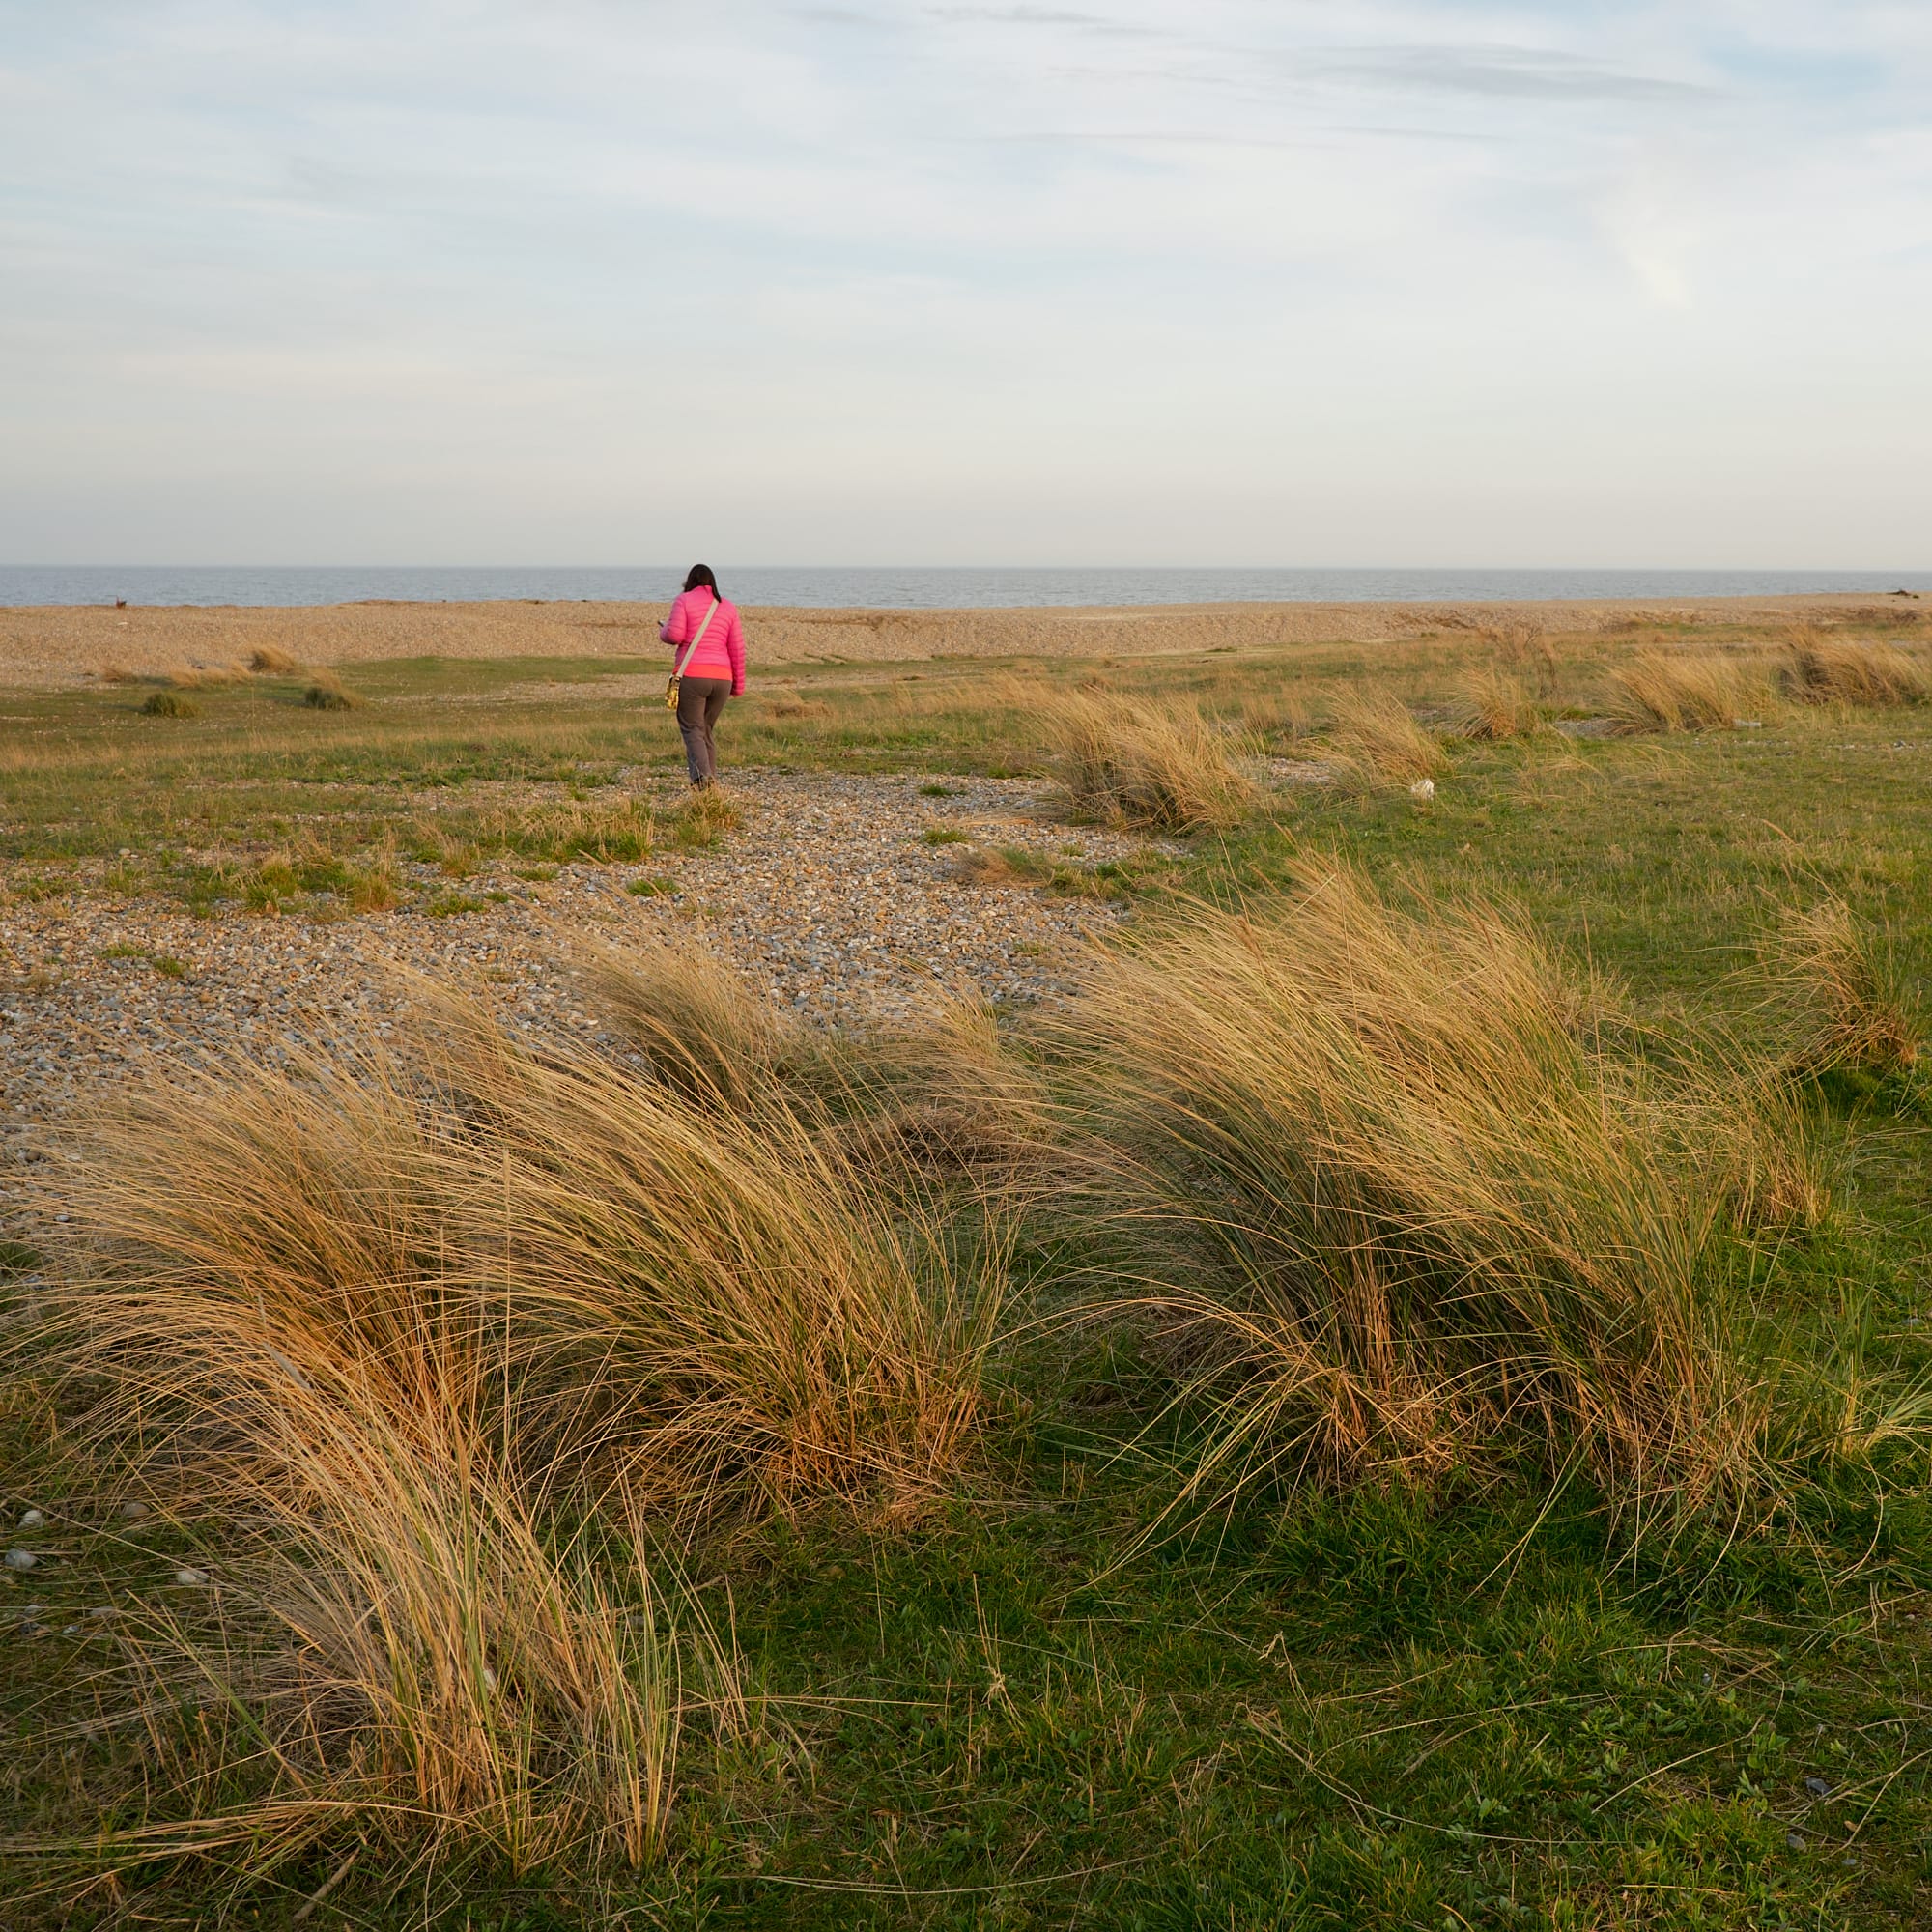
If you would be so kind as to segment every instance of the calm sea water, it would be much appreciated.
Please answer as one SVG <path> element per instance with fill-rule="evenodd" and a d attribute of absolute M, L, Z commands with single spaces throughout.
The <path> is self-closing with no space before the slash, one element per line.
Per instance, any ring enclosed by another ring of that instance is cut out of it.
<path fill-rule="evenodd" d="M 738 567 L 716 563 L 724 593 L 745 604 L 841 608 L 940 608 L 1120 605 L 1234 601 L 1500 602 L 1544 599 L 1667 598 L 1842 592 L 1883 594 L 1900 588 L 1932 593 L 1932 571 L 1506 570 L 1343 569 L 817 568 Z M 440 601 L 514 600 L 666 602 L 680 586 L 684 567 L 305 567 L 0 566 L 0 606 L 94 604 L 306 606 L 374 600 Z"/>

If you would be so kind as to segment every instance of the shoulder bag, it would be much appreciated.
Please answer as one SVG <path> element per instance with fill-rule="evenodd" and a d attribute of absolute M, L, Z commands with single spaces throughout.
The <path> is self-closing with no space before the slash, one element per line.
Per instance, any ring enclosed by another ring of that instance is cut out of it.
<path fill-rule="evenodd" d="M 686 668 L 718 611 L 722 601 L 714 593 L 714 600 L 668 681 L 666 707 L 673 712 L 677 709 L 681 684 Z"/>

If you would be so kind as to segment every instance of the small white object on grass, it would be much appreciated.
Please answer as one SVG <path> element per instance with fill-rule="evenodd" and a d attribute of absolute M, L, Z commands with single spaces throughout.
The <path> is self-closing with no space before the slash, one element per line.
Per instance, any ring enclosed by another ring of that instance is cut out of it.
<path fill-rule="evenodd" d="M 3 1560 L 6 1567 L 11 1570 L 25 1571 L 36 1567 L 39 1559 L 34 1552 L 16 1548 L 7 1550 Z"/>
<path fill-rule="evenodd" d="M 1433 800 L 1435 794 L 1435 786 L 1433 779 L 1423 778 L 1413 782 L 1409 788 L 1410 796 L 1419 801 Z"/>
<path fill-rule="evenodd" d="M 20 1526 L 24 1528 L 36 1527 L 44 1523 L 46 1520 L 43 1511 L 37 1508 L 30 1508 L 20 1517 Z"/>
<path fill-rule="evenodd" d="M 177 1584 L 187 1586 L 197 1586 L 206 1584 L 209 1580 L 206 1573 L 190 1568 L 181 1568 L 174 1573 L 174 1579 Z"/>
<path fill-rule="evenodd" d="M 120 1508 L 121 1518 L 128 1520 L 137 1520 L 146 1517 L 149 1513 L 148 1505 L 137 1500 L 129 1500 L 123 1503 Z"/>

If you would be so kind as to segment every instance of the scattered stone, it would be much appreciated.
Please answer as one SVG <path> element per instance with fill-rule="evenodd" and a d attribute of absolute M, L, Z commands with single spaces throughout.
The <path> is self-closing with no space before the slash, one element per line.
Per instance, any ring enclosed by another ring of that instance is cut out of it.
<path fill-rule="evenodd" d="M 1427 802 L 1435 798 L 1436 789 L 1434 780 L 1427 778 L 1423 778 L 1413 782 L 1409 787 L 1410 796 L 1418 801 Z"/>
<path fill-rule="evenodd" d="M 1806 1849 L 1806 1841 L 1800 1833 L 1787 1833 L 1787 1846 L 1794 1851 L 1803 1851 Z"/>
<path fill-rule="evenodd" d="M 134 1520 L 146 1518 L 150 1513 L 149 1507 L 144 1503 L 137 1500 L 128 1500 L 120 1506 L 119 1514 L 124 1520 Z"/>
<path fill-rule="evenodd" d="M 40 1559 L 34 1552 L 20 1548 L 7 1549 L 3 1561 L 8 1569 L 24 1572 L 36 1567 Z"/>
<path fill-rule="evenodd" d="M 1815 1776 L 1808 1776 L 1803 1781 L 1804 1790 L 1815 1798 L 1826 1799 L 1832 1795 L 1833 1788 L 1827 1780 Z"/>
<path fill-rule="evenodd" d="M 199 1570 L 191 1568 L 181 1568 L 174 1573 L 174 1581 L 181 1586 L 199 1586 L 207 1584 L 209 1580 L 207 1574 Z"/>
<path fill-rule="evenodd" d="M 43 1511 L 37 1508 L 30 1508 L 22 1514 L 18 1525 L 23 1528 L 31 1528 L 43 1525 L 46 1520 Z"/>

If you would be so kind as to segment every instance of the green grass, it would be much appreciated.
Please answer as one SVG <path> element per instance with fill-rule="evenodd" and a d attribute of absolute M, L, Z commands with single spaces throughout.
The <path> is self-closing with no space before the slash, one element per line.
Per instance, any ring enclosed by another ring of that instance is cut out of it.
<path fill-rule="evenodd" d="M 1551 1492 L 1532 1470 L 1414 1496 L 1253 1492 L 1188 1533 L 1146 1535 L 1181 1480 L 1204 1419 L 1164 1408 L 1174 1383 L 1125 1334 L 1036 1333 L 1007 1357 L 983 1459 L 936 1520 L 897 1534 L 828 1518 L 736 1536 L 693 1572 L 778 1717 L 756 1745 L 691 1754 L 667 1862 L 644 1875 L 479 1865 L 411 1877 L 353 1865 L 305 1925 L 1253 1928 L 1892 1928 L 1932 1923 L 1932 1740 L 1921 1669 L 1932 1614 L 1932 1507 L 1923 1471 L 1901 1450 L 1885 1483 L 1824 1480 L 1781 1535 L 1619 1561 L 1586 1486 Z M 1348 859 L 1401 902 L 1472 891 L 1506 896 L 1569 957 L 1606 978 L 1662 1053 L 1694 1022 L 1765 1029 L 1748 974 L 1780 909 L 1838 896 L 1890 929 L 1908 994 L 1922 1003 L 1932 953 L 1932 722 L 1920 710 L 1771 707 L 1761 728 L 1646 742 L 1533 737 L 1457 747 L 1433 801 L 1291 786 L 1269 810 L 1156 865 L 1005 854 L 1012 872 L 1039 888 L 1236 900 L 1291 884 L 1314 851 Z M 44 903 L 118 861 L 132 891 L 164 892 L 228 917 L 252 890 L 297 907 L 349 893 L 392 845 L 424 869 L 519 859 L 527 877 L 563 859 L 560 812 L 616 803 L 611 781 L 674 751 L 665 720 L 604 690 L 634 659 L 357 666 L 354 713 L 304 710 L 298 680 L 196 692 L 200 716 L 156 724 L 126 690 L 30 695 L 0 764 L 0 855 L 12 895 Z M 55 1520 L 5 1538 L 58 1553 L 30 1574 L 0 1574 L 0 1699 L 13 1734 L 0 1773 L 3 1831 L 88 1836 L 99 1816 L 128 1820 L 156 1762 L 129 1731 L 81 1731 L 111 1651 L 83 1610 L 160 1594 L 191 1542 L 160 1517 L 124 1524 L 67 1489 L 54 1391 L 23 1375 L 0 1406 L 9 1524 L 32 1501 Z M 1834 1212 L 1819 1234 L 1734 1251 L 1741 1282 L 1766 1305 L 1799 1314 L 1879 1375 L 1932 1371 L 1932 1123 L 1922 1075 L 1843 1071 L 1813 1081 L 1804 1102 L 1839 1173 Z M 888 667 L 787 666 L 787 716 L 753 697 L 725 714 L 726 762 L 848 772 L 1041 772 L 1044 753 L 1025 708 L 979 666 L 943 661 L 909 687 Z M 1378 655 L 1355 646 L 1005 671 L 1186 701 L 1312 756 L 1336 685 L 1370 669 L 1423 712 L 1451 705 L 1479 646 L 1456 635 Z M 14 1903 L 40 1865 L 0 1850 L 19 1924 L 107 1924 L 130 1898 L 157 1923 L 290 1924 L 347 1854 L 335 1846 L 243 1888 L 223 1863 L 138 1869 L 77 1905 Z M 1048 1307 L 1097 1257 L 1050 1213 L 1032 1219 L 1014 1264 Z M 1662 627 L 1590 646 L 1539 699 L 1555 715 L 1601 716 L 1603 659 L 1671 639 Z M 554 787 L 542 822 L 503 829 L 484 787 L 501 780 Z M 430 910 L 481 911 L 489 898 L 451 869 L 412 888 Z M 40 1262 L 16 1241 L 0 1245 L 0 1310 Z M 717 829 L 666 814 L 645 837 L 674 846 Z"/>

